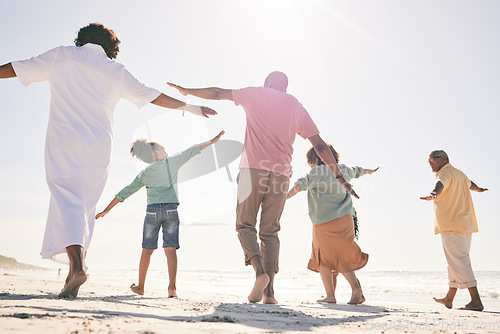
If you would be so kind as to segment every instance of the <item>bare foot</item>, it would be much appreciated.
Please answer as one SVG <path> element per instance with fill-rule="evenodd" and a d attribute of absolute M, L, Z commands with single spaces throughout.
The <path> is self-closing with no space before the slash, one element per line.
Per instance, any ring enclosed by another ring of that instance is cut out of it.
<path fill-rule="evenodd" d="M 446 308 L 451 309 L 453 305 L 452 306 L 452 302 L 445 298 L 439 299 L 434 297 L 434 300 L 438 303 L 443 304 Z"/>
<path fill-rule="evenodd" d="M 59 297 L 66 298 L 71 297 L 76 298 L 78 294 L 79 288 L 82 284 L 86 282 L 87 278 L 86 272 L 82 270 L 71 277 L 67 283 L 61 291 L 59 295 Z"/>
<path fill-rule="evenodd" d="M 361 304 L 366 301 L 361 289 L 355 289 L 357 290 L 353 290 L 351 298 L 351 300 L 347 303 L 351 305 Z"/>
<path fill-rule="evenodd" d="M 263 292 L 269 283 L 270 279 L 268 275 L 266 274 L 261 274 L 261 275 L 257 277 L 252 290 L 249 296 L 248 295 L 248 300 L 253 303 L 256 303 L 261 301 Z"/>
<path fill-rule="evenodd" d="M 134 283 L 130 286 L 131 291 L 139 295 L 144 295 L 144 288 L 141 288 Z"/>
<path fill-rule="evenodd" d="M 278 304 L 278 301 L 273 297 L 267 296 L 263 298 L 263 303 L 266 304 Z"/>
<path fill-rule="evenodd" d="M 176 293 L 176 289 L 174 288 L 168 288 L 168 298 L 176 298 L 178 297 Z"/>
<path fill-rule="evenodd" d="M 458 309 L 460 310 L 464 310 L 479 311 L 483 311 L 484 309 L 484 308 L 483 304 L 479 301 L 480 302 L 470 302 L 469 304 L 465 305 L 466 306 Z"/>
<path fill-rule="evenodd" d="M 336 298 L 334 297 L 328 297 L 321 299 L 317 300 L 318 303 L 329 303 L 336 304 Z"/>

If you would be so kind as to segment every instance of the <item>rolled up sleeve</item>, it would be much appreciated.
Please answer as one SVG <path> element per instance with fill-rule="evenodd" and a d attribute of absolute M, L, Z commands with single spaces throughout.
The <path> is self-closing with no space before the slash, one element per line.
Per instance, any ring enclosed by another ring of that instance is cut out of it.
<path fill-rule="evenodd" d="M 144 186 L 144 184 L 141 180 L 141 174 L 139 174 L 133 181 L 132 183 L 125 187 L 117 194 L 114 196 L 121 202 L 122 202 L 133 194 L 135 193 Z"/>

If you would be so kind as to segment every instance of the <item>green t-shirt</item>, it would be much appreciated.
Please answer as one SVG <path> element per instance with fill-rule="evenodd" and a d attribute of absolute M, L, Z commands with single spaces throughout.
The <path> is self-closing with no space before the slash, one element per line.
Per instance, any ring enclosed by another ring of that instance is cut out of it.
<path fill-rule="evenodd" d="M 303 178 L 298 179 L 295 183 L 300 185 L 301 191 L 308 190 L 308 201 L 309 215 L 313 224 L 321 224 L 349 214 L 353 214 L 352 196 L 340 185 L 332 171 L 325 165 L 319 165 L 311 169 L 310 173 Z M 339 169 L 347 182 L 354 178 L 358 178 L 363 175 L 364 171 L 363 167 L 348 167 L 343 164 L 339 164 Z"/>
<path fill-rule="evenodd" d="M 146 186 L 147 192 L 147 204 L 166 203 L 174 203 L 179 204 L 177 192 L 177 178 L 179 169 L 189 160 L 201 152 L 199 145 L 194 145 L 186 150 L 164 160 L 157 161 L 151 164 L 138 174 L 131 184 L 123 188 L 115 197 L 122 202 L 127 198 L 136 192 L 144 186 Z"/>

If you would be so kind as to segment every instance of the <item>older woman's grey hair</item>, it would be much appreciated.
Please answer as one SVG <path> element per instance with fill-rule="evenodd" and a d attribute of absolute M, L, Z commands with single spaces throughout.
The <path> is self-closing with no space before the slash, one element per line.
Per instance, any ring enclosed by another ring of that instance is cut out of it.
<path fill-rule="evenodd" d="M 161 148 L 162 146 L 158 143 L 154 142 L 150 142 L 145 139 L 138 139 L 132 143 L 131 147 L 130 152 L 132 156 L 149 164 L 155 162 L 155 159 L 153 151 Z"/>

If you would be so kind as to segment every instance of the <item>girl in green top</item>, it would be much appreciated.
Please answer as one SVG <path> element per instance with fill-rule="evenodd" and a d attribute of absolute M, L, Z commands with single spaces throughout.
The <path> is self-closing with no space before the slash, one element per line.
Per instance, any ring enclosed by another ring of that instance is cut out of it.
<path fill-rule="evenodd" d="M 353 217 L 353 208 L 351 195 L 341 187 L 335 176 L 317 154 L 313 147 L 307 153 L 307 161 L 311 169 L 310 173 L 303 178 L 298 179 L 286 198 L 290 198 L 302 190 L 308 190 L 308 199 L 309 215 L 313 224 L 313 237 L 311 258 L 308 264 L 308 269 L 320 273 L 327 295 L 324 299 L 317 302 L 336 303 L 335 292 L 338 273 L 342 273 L 352 287 L 352 295 L 349 304 L 362 304 L 365 300 L 361 287 L 354 271 L 364 267 L 368 260 L 368 254 L 362 252 L 354 240 L 355 236 Z M 349 167 L 343 164 L 339 164 L 339 169 L 347 182 L 366 174 L 371 174 L 379 169 L 367 169 L 360 167 Z M 338 163 L 339 155 L 329 143 L 330 148 L 335 159 Z"/>
<path fill-rule="evenodd" d="M 155 142 L 148 142 L 144 139 L 135 141 L 130 151 L 133 156 L 151 165 L 139 173 L 132 183 L 121 190 L 104 210 L 96 215 L 96 219 L 103 217 L 117 204 L 123 201 L 143 187 L 147 187 L 147 210 L 144 222 L 143 233 L 142 251 L 139 268 L 139 285 L 133 284 L 129 287 L 135 293 L 143 296 L 146 276 L 152 253 L 158 246 L 158 236 L 161 226 L 163 235 L 163 246 L 167 261 L 169 278 L 168 297 L 177 297 L 176 290 L 177 257 L 176 251 L 179 247 L 179 222 L 177 207 L 179 203 L 177 195 L 177 177 L 179 169 L 188 161 L 207 147 L 217 142 L 225 132 L 221 131 L 217 136 L 206 142 L 193 146 L 182 152 L 173 156 L 169 157 L 163 146 Z"/>

